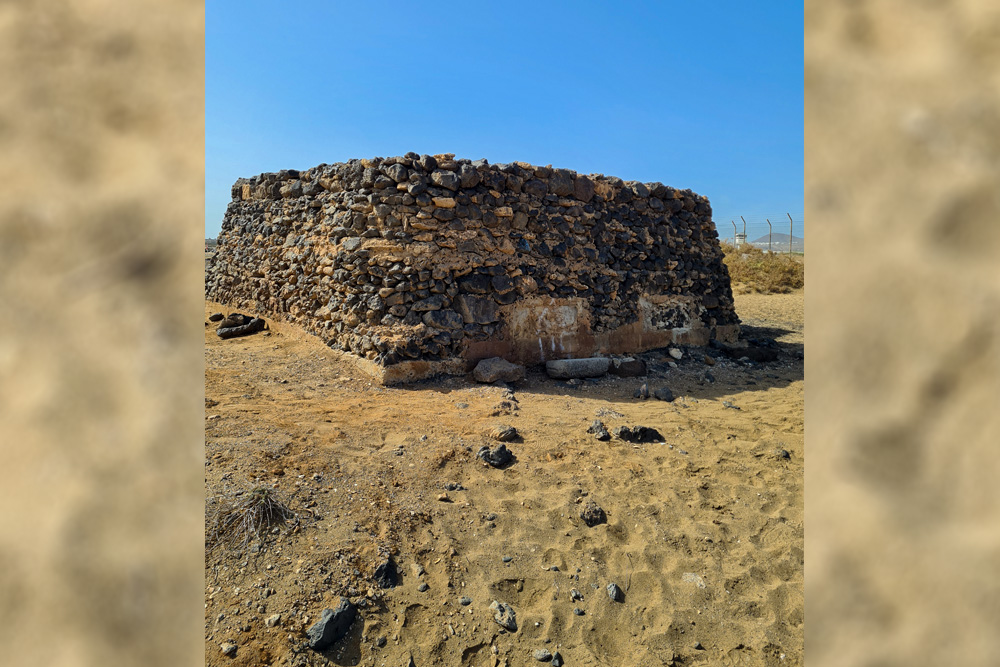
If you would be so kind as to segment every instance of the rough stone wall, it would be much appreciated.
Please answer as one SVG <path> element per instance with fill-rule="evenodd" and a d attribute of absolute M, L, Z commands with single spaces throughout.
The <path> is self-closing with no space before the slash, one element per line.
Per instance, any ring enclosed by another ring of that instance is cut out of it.
<path fill-rule="evenodd" d="M 261 175 L 236 181 L 219 238 L 217 255 L 206 276 L 208 298 L 302 324 L 333 346 L 368 360 L 384 380 L 464 370 L 477 359 L 495 355 L 526 363 L 590 354 L 635 352 L 672 343 L 706 344 L 712 336 L 731 341 L 739 332 L 729 281 L 707 199 L 686 190 L 522 163 L 499 164 L 409 153 L 403 157 L 367 159 Z"/>

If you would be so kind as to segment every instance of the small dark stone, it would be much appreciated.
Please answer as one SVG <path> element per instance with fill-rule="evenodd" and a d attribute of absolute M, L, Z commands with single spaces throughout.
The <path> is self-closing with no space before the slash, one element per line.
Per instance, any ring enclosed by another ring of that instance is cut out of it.
<path fill-rule="evenodd" d="M 576 615 L 581 616 L 585 614 L 585 611 L 577 607 L 573 609 L 573 613 Z"/>
<path fill-rule="evenodd" d="M 643 383 L 639 388 L 635 390 L 634 394 L 634 398 L 642 400 L 648 399 L 649 395 L 648 383 Z"/>
<path fill-rule="evenodd" d="M 418 587 L 418 591 L 423 592 L 427 591 L 429 587 L 427 583 L 423 582 L 425 583 L 421 583 Z"/>
<path fill-rule="evenodd" d="M 624 599 L 624 594 L 616 583 L 613 582 L 608 584 L 606 589 L 608 594 L 612 601 L 618 602 L 622 602 Z"/>
<path fill-rule="evenodd" d="M 564 663 L 562 657 L 559 652 L 554 652 L 552 659 L 552 663 L 553 667 L 561 667 Z"/>
<path fill-rule="evenodd" d="M 655 390 L 653 393 L 656 399 L 668 402 L 672 402 L 675 398 L 672 392 L 668 387 L 662 387 Z"/>
<path fill-rule="evenodd" d="M 706 372 L 704 375 L 704 379 L 710 383 L 714 383 L 715 379 L 714 375 L 710 372 Z"/>
<path fill-rule="evenodd" d="M 642 426 L 627 427 L 629 426 L 622 426 L 614 429 L 612 433 L 617 437 L 628 442 L 638 443 L 655 442 L 660 442 L 664 440 L 663 436 L 655 429 Z"/>
<path fill-rule="evenodd" d="M 705 650 L 703 646 L 700 642 L 695 642 L 694 647 L 695 650 Z"/>
<path fill-rule="evenodd" d="M 775 456 L 780 459 L 789 460 L 790 458 L 790 454 L 787 450 L 779 448 L 775 450 Z"/>
<path fill-rule="evenodd" d="M 580 517 L 589 528 L 607 522 L 606 512 L 592 500 L 589 500 L 581 512 Z"/>
<path fill-rule="evenodd" d="M 462 606 L 467 606 L 471 604 L 473 600 L 469 597 L 465 596 L 462 596 L 459 601 Z"/>
<path fill-rule="evenodd" d="M 594 434 L 597 440 L 602 441 L 610 440 L 611 437 L 604 424 L 599 420 L 595 420 L 588 429 L 587 432 Z"/>
<path fill-rule="evenodd" d="M 376 567 L 373 576 L 375 582 L 382 588 L 391 588 L 398 585 L 398 576 L 396 570 L 396 565 L 392 559 L 388 558 L 387 560 Z"/>
<path fill-rule="evenodd" d="M 542 662 L 546 662 L 552 659 L 552 654 L 548 650 L 544 649 L 538 649 L 533 652 L 533 656 L 535 660 Z"/>
<path fill-rule="evenodd" d="M 221 313 L 215 313 L 213 314 L 208 317 L 209 321 L 214 322 L 220 321 L 224 319 L 224 315 Z"/>
<path fill-rule="evenodd" d="M 319 620 L 307 630 L 310 648 L 317 651 L 323 650 L 346 635 L 356 616 L 356 608 L 346 597 L 341 597 L 336 609 L 324 609 Z"/>
<path fill-rule="evenodd" d="M 506 467 L 515 460 L 513 455 L 507 448 L 505 444 L 501 444 L 491 451 L 488 446 L 483 445 L 477 453 L 477 457 L 483 460 L 493 467 L 500 468 Z"/>
<path fill-rule="evenodd" d="M 508 604 L 494 600 L 490 606 L 490 610 L 494 612 L 494 620 L 502 627 L 512 632 L 517 631 L 516 614 L 513 608 Z"/>
<path fill-rule="evenodd" d="M 506 556 L 502 557 L 502 562 L 507 563 L 511 562 L 513 559 L 513 558 L 509 556 Z"/>

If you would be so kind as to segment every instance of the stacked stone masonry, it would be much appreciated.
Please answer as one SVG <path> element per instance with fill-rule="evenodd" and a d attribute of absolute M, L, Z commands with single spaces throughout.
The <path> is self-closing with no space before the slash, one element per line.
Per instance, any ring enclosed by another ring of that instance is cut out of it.
<path fill-rule="evenodd" d="M 496 356 L 523 363 L 594 354 L 633 353 L 673 343 L 705 344 L 712 338 L 733 341 L 739 333 L 729 280 L 707 199 L 686 190 L 522 163 L 500 164 L 410 153 L 401 157 L 356 160 L 299 171 L 285 170 L 236 181 L 207 277 L 206 294 L 213 300 L 301 324 L 333 347 L 360 357 L 384 381 L 413 379 L 439 372 L 464 372 L 479 359 Z"/>

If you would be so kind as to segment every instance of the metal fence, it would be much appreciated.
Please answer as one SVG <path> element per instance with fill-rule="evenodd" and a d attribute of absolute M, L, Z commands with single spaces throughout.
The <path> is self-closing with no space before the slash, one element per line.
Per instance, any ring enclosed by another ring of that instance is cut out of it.
<path fill-rule="evenodd" d="M 738 247 L 747 244 L 768 252 L 796 254 L 803 254 L 805 249 L 804 238 L 804 219 L 795 219 L 787 212 L 782 215 L 750 216 L 739 215 L 728 219 L 716 217 L 715 222 L 720 241 Z"/>

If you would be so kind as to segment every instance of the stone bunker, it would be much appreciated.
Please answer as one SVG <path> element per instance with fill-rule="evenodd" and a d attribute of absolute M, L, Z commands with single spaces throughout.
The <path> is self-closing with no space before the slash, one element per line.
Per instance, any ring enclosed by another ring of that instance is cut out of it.
<path fill-rule="evenodd" d="M 294 322 L 316 334 L 330 346 L 351 354 L 382 383 L 416 380 L 439 373 L 464 374 L 481 359 L 497 356 L 527 365 L 563 358 L 635 353 L 672 344 L 706 345 L 712 339 L 734 343 L 739 333 L 730 284 L 707 199 L 688 190 L 519 162 L 502 164 L 409 153 L 402 157 L 361 159 L 299 171 L 287 170 L 239 179 L 233 187 L 214 258 L 206 274 L 206 295 L 215 301 Z"/>

